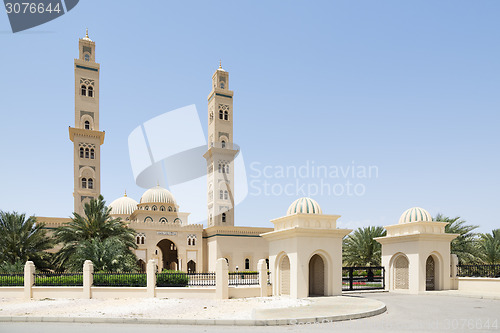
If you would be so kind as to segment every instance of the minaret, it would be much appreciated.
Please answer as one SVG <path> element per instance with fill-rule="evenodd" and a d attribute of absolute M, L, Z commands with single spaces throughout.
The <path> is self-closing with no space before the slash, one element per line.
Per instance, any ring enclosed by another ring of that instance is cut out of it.
<path fill-rule="evenodd" d="M 238 151 L 237 147 L 233 144 L 233 91 L 229 90 L 229 76 L 220 63 L 219 67 L 212 76 L 212 89 L 208 97 L 208 150 L 204 155 L 207 162 L 208 196 L 208 226 L 219 226 L 223 225 L 234 226 L 234 159 Z"/>
<path fill-rule="evenodd" d="M 95 62 L 95 43 L 88 37 L 88 29 L 85 37 L 79 40 L 79 58 L 74 60 L 75 82 L 75 126 L 69 128 L 69 133 L 70 139 L 74 144 L 74 212 L 83 214 L 83 204 L 93 198 L 97 198 L 100 193 L 100 145 L 102 145 L 104 140 L 104 132 L 99 131 L 99 74 L 100 68 L 99 64 Z"/>

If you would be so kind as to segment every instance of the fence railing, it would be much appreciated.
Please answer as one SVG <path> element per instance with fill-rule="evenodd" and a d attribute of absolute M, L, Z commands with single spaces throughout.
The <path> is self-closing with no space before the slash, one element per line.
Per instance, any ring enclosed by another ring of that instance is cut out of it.
<path fill-rule="evenodd" d="M 146 273 L 132 273 L 128 272 L 118 273 L 111 272 L 103 273 L 99 272 L 93 274 L 93 286 L 118 287 L 147 287 L 147 277 Z"/>
<path fill-rule="evenodd" d="M 229 286 L 248 285 L 259 285 L 259 276 L 258 272 L 230 272 L 229 275 Z"/>
<path fill-rule="evenodd" d="M 500 265 L 457 265 L 457 275 L 460 277 L 491 277 L 500 278 Z"/>
<path fill-rule="evenodd" d="M 343 267 L 342 278 L 342 290 L 366 290 L 385 289 L 385 271 L 384 267 L 378 266 L 377 267 L 373 266 L 374 267 Z"/>
<path fill-rule="evenodd" d="M 35 274 L 34 285 L 37 286 L 83 286 L 83 273 L 69 273 L 47 272 L 41 272 Z"/>
<path fill-rule="evenodd" d="M 208 273 L 188 273 L 189 280 L 188 285 L 191 286 L 215 286 L 216 284 L 216 275 L 213 271 Z"/>
<path fill-rule="evenodd" d="M 0 274 L 0 286 L 23 286 L 24 284 L 24 273 L 4 273 Z"/>

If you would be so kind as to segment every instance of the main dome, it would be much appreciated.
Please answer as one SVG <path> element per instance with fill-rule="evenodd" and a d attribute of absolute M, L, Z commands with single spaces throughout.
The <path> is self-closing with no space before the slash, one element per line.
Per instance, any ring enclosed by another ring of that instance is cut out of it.
<path fill-rule="evenodd" d="M 414 222 L 422 222 L 420 221 L 428 222 L 432 222 L 432 218 L 431 214 L 424 209 L 419 207 L 415 207 L 407 210 L 402 214 L 399 220 L 399 224 Z"/>
<path fill-rule="evenodd" d="M 157 186 L 147 190 L 142 196 L 140 200 L 140 204 L 147 203 L 167 203 L 171 204 L 176 205 L 176 202 L 174 197 L 170 191 L 157 185 Z"/>
<path fill-rule="evenodd" d="M 314 200 L 310 198 L 304 197 L 296 200 L 292 203 L 288 209 L 287 214 L 287 215 L 291 215 L 299 213 L 306 214 L 322 214 L 322 211 L 318 203 Z"/>
<path fill-rule="evenodd" d="M 111 209 L 110 214 L 113 215 L 131 215 L 137 208 L 138 203 L 135 200 L 128 197 L 127 198 L 126 193 L 124 196 L 113 201 L 109 206 Z"/>

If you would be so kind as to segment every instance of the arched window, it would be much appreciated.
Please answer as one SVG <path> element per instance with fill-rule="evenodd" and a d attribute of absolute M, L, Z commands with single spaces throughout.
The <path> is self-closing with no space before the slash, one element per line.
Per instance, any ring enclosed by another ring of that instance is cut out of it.
<path fill-rule="evenodd" d="M 94 159 L 95 157 L 95 152 L 93 148 L 91 148 L 90 151 L 90 159 Z"/>
<path fill-rule="evenodd" d="M 80 158 L 84 158 L 84 148 L 82 147 L 80 147 Z"/>
<path fill-rule="evenodd" d="M 224 197 L 223 190 L 220 190 L 220 199 L 222 200 Z"/>
<path fill-rule="evenodd" d="M 93 88 L 94 87 L 90 86 L 88 88 L 88 97 L 93 97 Z"/>
<path fill-rule="evenodd" d="M 87 180 L 86 178 L 82 178 L 81 183 L 81 187 L 83 188 L 87 188 Z"/>
<path fill-rule="evenodd" d="M 196 240 L 197 239 L 192 239 L 192 245 L 195 246 Z"/>
<path fill-rule="evenodd" d="M 222 121 L 223 117 L 223 112 L 221 109 L 219 112 L 219 119 L 221 119 Z"/>
<path fill-rule="evenodd" d="M 225 86 L 223 82 L 220 83 L 220 88 L 223 89 L 224 89 Z"/>
<path fill-rule="evenodd" d="M 226 213 L 222 213 L 222 222 L 226 222 Z"/>
<path fill-rule="evenodd" d="M 93 180 L 94 179 L 90 178 L 88 180 L 88 187 L 89 189 L 93 189 Z"/>
<path fill-rule="evenodd" d="M 89 149 L 90 148 L 85 148 L 85 158 L 89 158 L 89 151 L 90 153 Z"/>
<path fill-rule="evenodd" d="M 226 173 L 229 174 L 230 169 L 228 163 L 226 166 Z"/>
<path fill-rule="evenodd" d="M 188 238 L 188 246 L 191 246 L 191 240 L 192 239 Z"/>
<path fill-rule="evenodd" d="M 224 120 L 228 120 L 228 111 L 225 111 L 224 114 Z M 90 90 L 90 87 L 89 88 Z"/>
<path fill-rule="evenodd" d="M 152 211 L 157 211 L 157 206 L 155 205 L 152 206 Z"/>
<path fill-rule="evenodd" d="M 221 143 L 221 147 L 224 148 L 226 147 L 226 142 L 223 140 Z"/>
<path fill-rule="evenodd" d="M 87 96 L 87 89 L 85 85 L 81 85 L 81 95 L 83 96 Z"/>
<path fill-rule="evenodd" d="M 140 236 L 137 236 L 136 239 L 136 244 L 140 244 Z"/>
<path fill-rule="evenodd" d="M 222 171 L 222 166 L 219 162 L 218 168 L 218 172 L 221 173 Z"/>
<path fill-rule="evenodd" d="M 228 197 L 228 192 L 226 189 L 224 192 L 224 199 L 226 200 L 230 199 Z"/>
<path fill-rule="evenodd" d="M 250 268 L 250 261 L 247 257 L 245 260 L 245 270 L 249 270 Z"/>
<path fill-rule="evenodd" d="M 84 123 L 84 127 L 86 130 L 90 130 L 90 123 L 87 119 Z"/>
<path fill-rule="evenodd" d="M 269 271 L 269 259 L 265 259 L 267 268 Z"/>
<path fill-rule="evenodd" d="M 145 210 L 149 210 L 149 206 L 145 206 Z"/>
<path fill-rule="evenodd" d="M 84 56 L 84 60 L 87 62 L 91 61 L 90 60 L 90 56 L 87 52 Z"/>
<path fill-rule="evenodd" d="M 165 206 L 161 206 L 160 209 L 160 211 L 165 211 Z"/>
<path fill-rule="evenodd" d="M 145 244 L 145 236 L 142 236 L 141 239 L 141 244 Z"/>
<path fill-rule="evenodd" d="M 166 218 L 165 217 L 161 217 L 163 218 L 160 218 L 159 222 L 162 223 L 167 223 L 168 222 Z"/>
<path fill-rule="evenodd" d="M 172 211 L 172 207 L 170 205 L 168 208 L 169 213 L 170 212 Z"/>

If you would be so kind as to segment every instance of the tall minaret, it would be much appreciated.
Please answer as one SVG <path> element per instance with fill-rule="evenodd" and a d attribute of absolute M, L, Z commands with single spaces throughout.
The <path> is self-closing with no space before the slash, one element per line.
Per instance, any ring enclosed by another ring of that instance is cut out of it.
<path fill-rule="evenodd" d="M 208 97 L 208 150 L 204 155 L 207 162 L 208 196 L 208 226 L 218 226 L 223 225 L 234 226 L 234 158 L 238 152 L 237 148 L 233 143 L 233 91 L 229 91 L 229 78 L 228 73 L 219 64 L 219 67 L 212 76 L 212 90 Z"/>
<path fill-rule="evenodd" d="M 88 37 L 88 29 L 85 37 L 79 40 L 79 58 L 74 60 L 75 82 L 75 128 L 69 127 L 69 133 L 70 139 L 74 144 L 74 212 L 83 214 L 83 204 L 93 198 L 97 198 L 100 193 L 100 145 L 102 145 L 104 140 L 104 132 L 99 131 L 99 72 L 100 68 L 99 64 L 95 62 L 95 43 Z"/>

